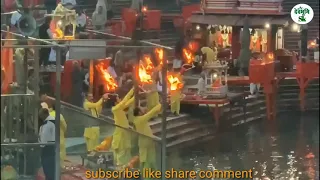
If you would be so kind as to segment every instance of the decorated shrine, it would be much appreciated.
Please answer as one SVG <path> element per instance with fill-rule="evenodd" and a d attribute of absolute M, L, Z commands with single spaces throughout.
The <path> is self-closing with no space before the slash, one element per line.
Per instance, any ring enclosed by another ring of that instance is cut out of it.
<path fill-rule="evenodd" d="M 237 59 L 240 53 L 240 48 L 241 46 L 240 41 L 242 34 L 242 28 L 244 23 L 244 19 L 247 18 L 249 22 L 251 38 L 250 39 L 250 48 L 252 52 L 263 53 L 272 52 L 278 49 L 283 49 L 283 28 L 288 25 L 288 15 L 282 12 L 282 8 L 281 6 L 282 0 L 270 1 L 235 0 L 201 0 L 201 10 L 193 13 L 189 20 L 192 25 L 191 28 L 192 38 L 200 40 L 202 46 L 217 46 L 219 53 L 217 58 L 232 59 Z"/>

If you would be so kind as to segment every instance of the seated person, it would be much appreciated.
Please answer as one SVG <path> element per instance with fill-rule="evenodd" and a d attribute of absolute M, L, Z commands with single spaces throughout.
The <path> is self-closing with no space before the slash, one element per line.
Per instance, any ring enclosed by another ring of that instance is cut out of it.
<path fill-rule="evenodd" d="M 215 55 L 214 50 L 209 47 L 202 47 L 201 49 L 202 55 L 204 62 L 208 63 L 206 64 L 210 64 L 212 63 L 216 60 L 216 56 Z"/>
<path fill-rule="evenodd" d="M 107 19 L 106 12 L 104 12 L 104 10 L 103 6 L 98 6 L 94 12 L 92 16 L 92 25 L 93 25 L 95 30 L 104 30 L 106 22 L 107 22 Z"/>
<path fill-rule="evenodd" d="M 20 10 L 18 10 L 14 12 L 11 16 L 10 22 L 12 27 L 17 27 L 17 24 L 19 20 L 22 16 Z"/>
<path fill-rule="evenodd" d="M 78 33 L 80 31 L 84 31 L 84 30 L 86 26 L 87 17 L 83 11 L 79 9 L 77 9 L 77 16 L 76 20 L 77 24 L 77 29 Z"/>

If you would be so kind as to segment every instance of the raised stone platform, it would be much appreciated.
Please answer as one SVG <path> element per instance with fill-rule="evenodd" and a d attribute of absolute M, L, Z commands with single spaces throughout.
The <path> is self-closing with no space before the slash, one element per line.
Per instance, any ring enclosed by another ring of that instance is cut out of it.
<path fill-rule="evenodd" d="M 169 150 L 178 147 L 184 147 L 195 144 L 201 141 L 206 141 L 215 137 L 216 133 L 216 129 L 214 119 L 207 105 L 200 104 L 193 106 L 181 105 L 181 115 L 176 117 L 167 117 L 167 146 Z M 78 149 L 85 149 L 85 143 L 83 137 L 83 131 L 85 127 L 89 125 L 88 122 L 92 125 L 98 125 L 101 129 L 101 139 L 112 134 L 114 127 L 111 113 L 106 112 L 108 116 L 104 116 L 102 119 L 98 119 L 91 117 L 78 109 L 71 108 L 66 105 L 62 107 L 62 112 L 69 126 L 67 134 L 67 151 L 71 153 L 74 152 Z M 246 99 L 246 107 L 244 112 L 242 105 L 237 103 L 233 105 L 229 104 L 224 105 L 221 116 L 220 123 L 221 129 L 218 131 L 228 131 L 235 127 L 252 121 L 265 119 L 266 109 L 265 102 L 265 98 L 261 90 L 260 93 L 257 97 Z M 286 111 L 299 110 L 299 88 L 296 82 L 296 79 L 286 79 L 279 84 L 277 100 L 277 112 Z M 319 109 L 319 81 L 312 81 L 306 91 L 307 93 L 306 99 L 307 99 L 306 109 L 309 110 Z M 150 125 L 155 135 L 160 139 L 161 135 L 161 116 L 151 121 Z M 185 80 L 186 88 L 195 88 L 195 84 L 197 83 L 199 76 L 193 75 L 195 76 L 184 76 Z M 229 90 L 232 92 L 249 92 L 249 85 L 229 85 Z"/>

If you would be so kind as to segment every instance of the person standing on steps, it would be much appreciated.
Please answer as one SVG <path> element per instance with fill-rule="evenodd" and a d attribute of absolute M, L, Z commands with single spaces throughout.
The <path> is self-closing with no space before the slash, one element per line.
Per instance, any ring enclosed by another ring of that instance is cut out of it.
<path fill-rule="evenodd" d="M 104 94 L 100 100 L 96 102 L 93 102 L 93 94 L 89 93 L 88 93 L 86 98 L 83 104 L 83 108 L 87 111 L 94 117 L 98 118 L 102 110 L 103 104 L 108 98 L 108 94 Z M 100 128 L 97 126 L 95 127 L 86 127 L 84 131 L 84 136 L 88 152 L 92 152 L 99 143 Z"/>
<path fill-rule="evenodd" d="M 156 169 L 156 147 L 154 140 L 151 138 L 155 135 L 153 135 L 152 130 L 149 124 L 149 120 L 150 120 L 161 111 L 161 107 L 162 107 L 160 103 L 158 103 L 155 107 L 146 113 L 141 109 L 143 108 L 138 107 L 134 109 L 134 120 L 133 122 L 135 126 L 137 132 L 141 133 L 142 134 L 146 136 L 139 136 L 138 142 L 139 150 L 139 159 L 141 164 L 141 168 L 149 168 Z"/>
<path fill-rule="evenodd" d="M 112 107 L 112 111 L 114 118 L 115 124 L 117 125 L 113 134 L 112 146 L 111 146 L 114 152 L 116 164 L 118 167 L 122 167 L 125 165 L 130 161 L 131 157 L 131 149 L 132 145 L 131 142 L 131 138 L 132 134 L 128 131 L 129 126 L 129 122 L 127 117 L 126 115 L 126 111 L 130 106 L 134 104 L 134 89 L 132 88 L 126 95 L 122 100 L 117 96 L 116 99 L 116 105 Z"/>
<path fill-rule="evenodd" d="M 39 141 L 40 143 L 44 143 L 55 142 L 55 121 L 54 117 L 50 116 L 49 111 L 49 110 L 45 108 L 41 108 L 39 112 L 39 117 L 42 121 L 43 124 L 41 126 L 39 130 Z M 51 145 L 44 145 L 42 148 L 41 157 L 41 161 L 43 169 L 43 170 L 46 180 L 54 180 L 55 172 L 55 146 Z"/>

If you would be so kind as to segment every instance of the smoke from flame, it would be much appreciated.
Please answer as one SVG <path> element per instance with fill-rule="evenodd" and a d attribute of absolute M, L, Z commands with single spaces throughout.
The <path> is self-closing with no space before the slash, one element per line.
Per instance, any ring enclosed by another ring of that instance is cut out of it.
<path fill-rule="evenodd" d="M 100 63 L 95 66 L 97 70 L 100 74 L 101 75 L 103 80 L 105 84 L 104 85 L 104 89 L 106 92 L 115 91 L 118 86 L 115 80 L 107 71 L 104 67 L 104 64 L 102 63 Z"/>

